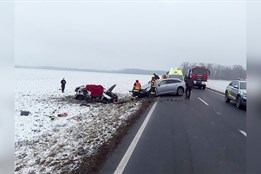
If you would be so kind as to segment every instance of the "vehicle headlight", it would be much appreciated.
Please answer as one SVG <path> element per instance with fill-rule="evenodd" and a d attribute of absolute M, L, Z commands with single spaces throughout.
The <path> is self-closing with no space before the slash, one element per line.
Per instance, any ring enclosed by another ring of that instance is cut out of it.
<path fill-rule="evenodd" d="M 247 98 L 247 94 L 244 92 L 241 93 L 242 96 L 244 96 L 242 97 L 246 99 Z"/>

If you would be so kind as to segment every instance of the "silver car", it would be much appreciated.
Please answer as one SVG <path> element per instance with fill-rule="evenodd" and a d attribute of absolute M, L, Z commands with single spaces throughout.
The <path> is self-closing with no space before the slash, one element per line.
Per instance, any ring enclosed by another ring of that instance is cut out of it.
<path fill-rule="evenodd" d="M 162 79 L 158 81 L 157 80 L 156 95 L 159 96 L 159 95 L 174 94 L 180 96 L 182 96 L 185 90 L 186 86 L 185 87 L 185 82 L 177 78 L 169 78 L 167 79 Z"/>
<path fill-rule="evenodd" d="M 247 101 L 247 94 L 246 85 L 247 87 L 246 81 L 238 80 L 234 80 L 228 85 L 225 91 L 225 100 L 228 104 L 229 103 L 231 99 L 232 100 L 236 102 L 236 106 L 237 108 L 246 107 Z"/>

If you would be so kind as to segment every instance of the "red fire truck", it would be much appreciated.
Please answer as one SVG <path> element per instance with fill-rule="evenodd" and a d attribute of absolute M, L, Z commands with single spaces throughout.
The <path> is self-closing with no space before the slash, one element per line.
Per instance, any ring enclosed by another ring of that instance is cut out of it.
<path fill-rule="evenodd" d="M 194 66 L 189 68 L 186 75 L 191 77 L 194 82 L 194 86 L 197 86 L 200 90 L 201 88 L 205 89 L 207 84 L 208 78 L 208 77 L 210 74 L 210 72 L 206 67 L 202 66 Z"/>

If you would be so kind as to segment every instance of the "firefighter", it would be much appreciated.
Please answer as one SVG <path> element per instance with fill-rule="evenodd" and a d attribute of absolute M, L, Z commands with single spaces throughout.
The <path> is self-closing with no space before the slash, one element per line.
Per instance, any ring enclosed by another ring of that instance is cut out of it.
<path fill-rule="evenodd" d="M 134 82 L 133 91 L 132 89 L 133 95 L 131 96 L 135 97 L 139 97 L 140 95 L 139 96 L 141 88 L 141 84 L 140 84 L 139 80 L 136 80 L 135 84 Z"/>
<path fill-rule="evenodd" d="M 158 75 L 154 73 L 153 74 L 153 75 L 155 79 L 156 80 L 160 79 Z"/>
<path fill-rule="evenodd" d="M 156 94 L 156 81 L 155 77 L 152 77 L 151 81 L 150 82 L 151 86 L 150 93 L 151 96 L 155 96 Z"/>

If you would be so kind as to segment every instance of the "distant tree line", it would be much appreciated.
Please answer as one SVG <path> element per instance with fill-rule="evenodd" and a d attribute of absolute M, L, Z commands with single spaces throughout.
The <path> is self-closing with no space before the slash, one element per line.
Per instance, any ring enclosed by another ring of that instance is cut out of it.
<path fill-rule="evenodd" d="M 210 75 L 209 77 L 210 79 L 225 80 L 230 80 L 239 79 L 237 78 L 245 79 L 246 77 L 246 69 L 241 65 L 225 66 L 216 64 L 206 63 L 193 63 L 186 62 L 182 63 L 180 68 L 182 69 L 184 75 L 185 74 L 191 66 L 203 66 L 207 67 L 210 71 Z"/>
<path fill-rule="evenodd" d="M 216 64 L 212 64 L 208 63 L 207 64 L 203 63 L 195 63 L 183 62 L 179 68 L 182 69 L 184 75 L 185 75 L 188 69 L 192 66 L 203 66 L 207 67 L 210 71 L 210 75 L 209 78 L 212 79 L 228 80 L 232 80 L 240 78 L 245 79 L 246 77 L 246 71 L 244 67 L 240 65 L 228 66 L 224 66 Z M 42 69 L 58 70 L 73 71 L 97 72 L 104 73 L 112 73 L 133 74 L 138 74 L 151 75 L 154 73 L 161 75 L 166 74 L 167 71 L 158 70 L 154 70 L 132 69 L 110 70 L 100 70 L 90 69 L 70 68 L 62 67 L 42 66 L 21 66 L 17 65 L 14 67 L 19 68 Z"/>

